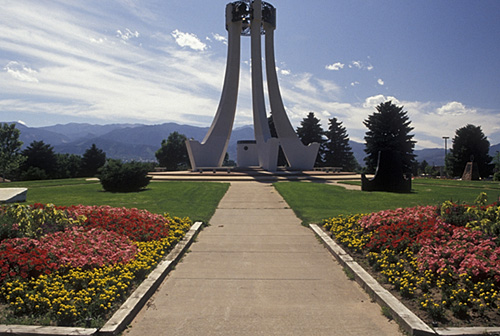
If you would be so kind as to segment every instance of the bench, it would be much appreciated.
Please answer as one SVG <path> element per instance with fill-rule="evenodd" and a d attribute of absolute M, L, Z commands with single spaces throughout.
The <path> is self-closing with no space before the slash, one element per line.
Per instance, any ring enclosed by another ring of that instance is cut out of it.
<path fill-rule="evenodd" d="M 218 171 L 226 171 L 228 174 L 231 173 L 231 172 L 234 167 L 197 167 L 194 169 L 192 169 L 192 172 L 198 172 L 201 174 L 205 171 L 211 171 L 215 174 Z"/>
<path fill-rule="evenodd" d="M 322 171 L 327 173 L 331 172 L 333 173 L 337 173 L 341 171 L 342 171 L 342 167 L 314 167 L 314 171 Z"/>

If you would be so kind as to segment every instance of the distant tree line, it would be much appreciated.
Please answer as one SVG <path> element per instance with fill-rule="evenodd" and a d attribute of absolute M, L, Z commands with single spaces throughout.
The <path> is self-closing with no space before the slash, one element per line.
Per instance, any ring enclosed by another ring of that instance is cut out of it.
<path fill-rule="evenodd" d="M 65 154 L 55 153 L 53 148 L 50 144 L 46 144 L 42 141 L 32 141 L 25 149 L 21 150 L 23 143 L 19 140 L 20 132 L 13 124 L 2 123 L 0 126 L 0 173 L 3 179 L 28 180 L 58 179 L 63 178 L 88 177 L 92 177 L 96 176 L 100 168 L 104 166 L 106 162 L 106 154 L 94 144 L 84 152 L 82 156 L 74 154 Z"/>
<path fill-rule="evenodd" d="M 414 151 L 415 142 L 413 139 L 411 122 L 404 108 L 387 101 L 376 106 L 376 110 L 363 123 L 368 129 L 365 135 L 365 166 L 363 170 L 354 157 L 346 129 L 337 118 L 328 118 L 328 130 L 323 130 L 319 119 L 311 111 L 302 121 L 295 131 L 303 144 L 308 145 L 314 142 L 320 143 L 320 147 L 315 163 L 316 167 L 341 167 L 345 171 L 363 171 L 369 173 L 375 172 L 379 151 L 389 150 L 400 155 L 405 171 L 414 175 L 424 174 L 435 177 L 444 171 L 448 177 L 461 177 L 467 162 L 472 160 L 477 164 L 480 177 L 485 178 L 495 173 L 494 179 L 500 180 L 500 153 L 496 155 L 495 160 L 488 154 L 490 145 L 480 126 L 468 125 L 457 130 L 450 150 L 445 159 L 445 167 L 440 168 L 429 165 L 426 161 L 416 162 Z M 121 167 L 117 159 L 107 165 L 106 154 L 94 144 L 81 156 L 73 154 L 56 154 L 52 146 L 41 141 L 34 141 L 22 151 L 22 143 L 19 139 L 20 131 L 15 128 L 15 124 L 0 124 L 0 177 L 25 180 L 56 178 L 89 177 L 98 175 L 105 165 L 112 167 L 116 170 L 125 169 L 137 170 L 138 167 Z M 169 170 L 185 170 L 191 168 L 186 145 L 186 136 L 177 132 L 172 132 L 161 144 L 155 155 L 159 164 Z M 278 166 L 286 166 L 287 162 L 284 154 L 280 147 L 278 159 Z M 268 119 L 271 136 L 278 137 L 271 115 Z M 224 165 L 234 165 L 226 153 Z M 155 163 L 151 163 L 145 169 L 153 170 Z"/>

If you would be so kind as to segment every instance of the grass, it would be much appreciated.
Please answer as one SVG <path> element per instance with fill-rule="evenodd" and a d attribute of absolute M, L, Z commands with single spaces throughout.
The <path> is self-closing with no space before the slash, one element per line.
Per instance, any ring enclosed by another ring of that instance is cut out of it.
<path fill-rule="evenodd" d="M 98 181 L 88 181 L 84 179 L 66 179 L 58 180 L 15 182 L 2 185 L 0 187 L 28 187 L 27 203 L 52 203 L 56 205 L 65 206 L 77 204 L 90 205 L 108 205 L 114 207 L 120 207 L 146 209 L 151 212 L 161 214 L 167 212 L 173 216 L 182 217 L 189 217 L 194 221 L 202 221 L 207 223 L 212 216 L 220 200 L 227 191 L 230 184 L 202 182 L 186 182 L 152 181 L 144 191 L 131 193 L 115 193 L 105 192 Z"/>
<path fill-rule="evenodd" d="M 304 224 L 313 223 L 319 223 L 323 220 L 334 216 L 374 212 L 383 210 L 417 206 L 422 205 L 436 205 L 447 200 L 472 203 L 480 192 L 487 192 L 490 202 L 497 200 L 500 195 L 500 182 L 455 181 L 439 180 L 439 183 L 434 180 L 416 180 L 413 184 L 413 192 L 408 194 L 402 194 L 383 192 L 366 192 L 351 190 L 347 190 L 340 186 L 302 182 L 281 182 L 273 184 Z M 360 182 L 354 182 L 351 184 L 360 184 Z"/>

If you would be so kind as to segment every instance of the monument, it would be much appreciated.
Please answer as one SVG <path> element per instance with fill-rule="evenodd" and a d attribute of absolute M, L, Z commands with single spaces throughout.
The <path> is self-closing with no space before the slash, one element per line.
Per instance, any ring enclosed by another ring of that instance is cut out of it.
<path fill-rule="evenodd" d="M 411 193 L 411 177 L 406 176 L 404 173 L 400 154 L 390 150 L 379 151 L 378 156 L 378 161 L 375 176 L 371 179 L 369 179 L 362 173 L 362 191 L 382 191 L 402 193 Z"/>
<path fill-rule="evenodd" d="M 228 50 L 225 77 L 221 97 L 217 111 L 211 126 L 204 139 L 201 143 L 195 140 L 187 140 L 186 144 L 191 164 L 193 170 L 206 167 L 221 167 L 227 148 L 235 117 L 239 83 L 241 51 L 241 36 L 251 36 L 252 99 L 253 121 L 255 140 L 246 140 L 241 143 L 242 149 L 238 151 L 242 157 L 238 159 L 240 167 L 250 163 L 256 164 L 263 169 L 276 172 L 279 146 L 281 145 L 290 170 L 312 170 L 319 148 L 319 144 L 315 143 L 305 146 L 297 136 L 285 110 L 279 87 L 274 54 L 274 31 L 276 27 L 276 9 L 270 4 L 261 0 L 247 0 L 229 3 L 226 7 L 226 28 L 228 32 Z M 271 137 L 265 105 L 262 60 L 261 35 L 265 35 L 265 58 L 268 93 L 272 114 L 278 137 Z"/>

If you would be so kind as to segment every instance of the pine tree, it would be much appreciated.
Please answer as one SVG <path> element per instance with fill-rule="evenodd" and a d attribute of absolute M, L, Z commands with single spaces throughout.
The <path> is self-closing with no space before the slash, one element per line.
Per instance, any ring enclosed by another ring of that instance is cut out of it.
<path fill-rule="evenodd" d="M 329 129 L 324 133 L 327 139 L 324 145 L 324 165 L 330 167 L 342 167 L 344 171 L 354 171 L 357 166 L 357 162 L 353 154 L 352 149 L 349 144 L 349 137 L 345 127 L 335 118 L 331 118 L 329 121 Z"/>
<path fill-rule="evenodd" d="M 378 152 L 387 150 L 400 154 L 403 167 L 403 171 L 411 172 L 415 158 L 413 151 L 416 142 L 412 140 L 414 135 L 408 134 L 414 129 L 410 125 L 411 123 L 406 111 L 403 111 L 403 107 L 398 107 L 390 101 L 379 104 L 376 108 L 376 112 L 368 117 L 368 119 L 364 121 L 364 125 L 370 130 L 366 132 L 365 138 L 366 146 L 365 151 L 367 154 L 365 161 L 368 172 L 374 172 L 377 166 Z"/>
<path fill-rule="evenodd" d="M 323 166 L 323 151 L 322 146 L 324 142 L 323 136 L 324 132 L 320 124 L 320 120 L 315 117 L 313 112 L 310 112 L 301 122 L 301 126 L 297 128 L 296 132 L 298 136 L 304 145 L 308 145 L 315 142 L 321 145 L 315 164 L 317 166 Z"/>
<path fill-rule="evenodd" d="M 82 158 L 82 175 L 87 177 L 96 176 L 97 172 L 98 172 L 99 168 L 103 167 L 106 162 L 106 155 L 104 151 L 100 149 L 93 143 L 90 148 L 85 151 Z"/>

